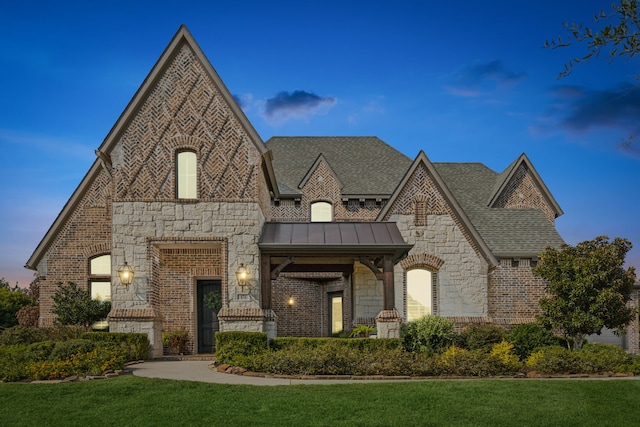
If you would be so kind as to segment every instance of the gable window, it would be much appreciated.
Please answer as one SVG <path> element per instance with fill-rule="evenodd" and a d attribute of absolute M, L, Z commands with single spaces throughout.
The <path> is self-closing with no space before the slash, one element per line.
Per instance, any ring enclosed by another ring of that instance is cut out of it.
<path fill-rule="evenodd" d="M 176 180 L 177 198 L 182 199 L 193 199 L 197 198 L 197 157 L 195 152 L 191 151 L 181 151 L 177 153 L 176 160 Z"/>
<path fill-rule="evenodd" d="M 432 272 L 428 270 L 419 268 L 407 271 L 406 277 L 407 285 L 407 321 L 412 321 L 424 316 L 432 314 L 432 291 L 433 287 L 432 282 Z"/>
<path fill-rule="evenodd" d="M 332 205 L 327 202 L 315 202 L 311 204 L 311 222 L 332 222 Z"/>

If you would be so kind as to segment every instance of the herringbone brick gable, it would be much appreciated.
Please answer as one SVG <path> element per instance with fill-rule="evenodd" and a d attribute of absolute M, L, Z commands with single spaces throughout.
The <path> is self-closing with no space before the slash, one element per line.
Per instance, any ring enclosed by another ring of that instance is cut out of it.
<path fill-rule="evenodd" d="M 155 201 L 176 199 L 175 152 L 182 150 L 194 150 L 198 159 L 198 199 L 224 201 L 255 201 L 257 197 L 259 155 L 250 141 L 239 121 L 215 84 L 205 71 L 197 56 L 188 44 L 183 44 L 127 126 L 118 142 L 122 151 L 123 164 L 117 166 L 115 171 L 116 199 L 130 201 L 136 200 Z"/>

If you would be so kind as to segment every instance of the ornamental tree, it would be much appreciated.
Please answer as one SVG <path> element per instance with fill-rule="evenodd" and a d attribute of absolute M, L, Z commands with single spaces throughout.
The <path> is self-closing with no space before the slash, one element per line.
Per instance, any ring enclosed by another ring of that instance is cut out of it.
<path fill-rule="evenodd" d="M 66 286 L 62 282 L 58 282 L 56 291 L 53 297 L 54 305 L 52 311 L 57 317 L 56 322 L 61 325 L 75 325 L 82 326 L 88 329 L 92 324 L 106 318 L 111 309 L 111 303 L 108 301 L 93 300 L 88 292 L 80 288 L 74 282 L 68 282 Z"/>
<path fill-rule="evenodd" d="M 547 281 L 547 295 L 538 302 L 542 311 L 538 320 L 546 327 L 561 332 L 567 340 L 568 346 L 572 343 L 575 350 L 581 348 L 586 335 L 600 334 L 603 328 L 613 329 L 618 334 L 622 334 L 635 315 L 635 309 L 628 306 L 636 276 L 634 267 L 623 268 L 626 254 L 633 246 L 627 239 L 617 238 L 610 242 L 608 236 L 600 236 L 592 240 L 579 243 L 575 246 L 563 245 L 561 249 L 549 248 L 540 255 L 540 263 L 533 269 L 533 273 Z"/>

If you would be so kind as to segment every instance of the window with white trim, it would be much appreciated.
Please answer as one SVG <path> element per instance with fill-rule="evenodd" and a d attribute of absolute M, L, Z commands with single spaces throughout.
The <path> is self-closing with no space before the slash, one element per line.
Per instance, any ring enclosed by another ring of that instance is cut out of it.
<path fill-rule="evenodd" d="M 177 153 L 176 160 L 176 182 L 177 198 L 182 199 L 193 199 L 197 198 L 197 157 L 195 152 L 191 151 L 181 151 Z"/>
<path fill-rule="evenodd" d="M 311 204 L 311 222 L 332 222 L 332 205 L 327 202 L 315 202 Z"/>
<path fill-rule="evenodd" d="M 407 271 L 406 276 L 407 321 L 412 321 L 424 316 L 432 314 L 432 294 L 433 288 L 432 281 L 433 273 L 429 270 L 417 268 Z"/>

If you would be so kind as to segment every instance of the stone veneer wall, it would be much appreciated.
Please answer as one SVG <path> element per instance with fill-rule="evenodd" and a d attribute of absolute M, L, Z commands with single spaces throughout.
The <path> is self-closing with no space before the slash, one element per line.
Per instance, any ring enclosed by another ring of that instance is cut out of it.
<path fill-rule="evenodd" d="M 242 262 L 251 269 L 253 290 L 259 288 L 259 252 L 257 244 L 264 218 L 258 203 L 193 202 L 117 202 L 113 203 L 113 235 L 112 268 L 115 275 L 118 267 L 127 261 L 135 271 L 135 282 L 128 287 L 114 286 L 112 296 L 112 312 L 121 313 L 128 309 L 134 319 L 137 310 L 141 313 L 151 309 L 168 320 L 177 319 L 176 314 L 168 311 L 169 305 L 152 306 L 155 291 L 152 287 L 172 278 L 158 275 L 154 280 L 153 264 L 158 256 L 158 249 L 153 249 L 156 244 L 160 249 L 160 274 L 167 273 L 165 262 L 170 258 L 168 253 L 162 254 L 163 245 L 186 247 L 211 244 L 215 241 L 224 242 L 221 247 L 221 259 L 226 261 L 222 268 L 224 280 L 228 271 L 235 271 Z M 228 284 L 223 281 L 224 299 L 232 309 L 254 308 L 259 310 L 259 296 L 244 293 L 234 279 Z M 208 276 L 207 270 L 198 270 L 205 267 L 205 261 L 195 260 L 190 272 L 183 272 L 177 280 L 184 282 L 186 273 L 190 275 L 188 280 L 193 281 L 194 276 Z M 120 330 L 120 322 L 112 322 L 114 332 Z M 172 306 L 170 310 L 183 310 L 184 301 L 177 307 Z M 215 267 L 215 257 L 211 255 L 209 268 Z M 155 295 L 161 300 L 164 292 L 160 288 Z M 191 305 L 195 304 L 191 293 Z M 178 322 L 187 322 L 184 318 Z M 177 257 L 184 260 L 183 255 Z"/>
<path fill-rule="evenodd" d="M 540 313 L 538 302 L 545 294 L 546 282 L 540 278 L 534 276 L 531 270 L 531 260 L 522 258 L 517 263 L 511 259 L 501 259 L 499 265 L 489 274 L 489 315 L 496 320 L 501 319 L 505 322 L 514 324 L 533 321 L 536 315 Z"/>
<path fill-rule="evenodd" d="M 382 281 L 378 280 L 370 269 L 357 261 L 354 265 L 353 279 L 354 289 L 354 308 L 355 312 L 354 320 L 358 323 L 360 318 L 365 324 L 364 320 L 373 319 L 378 315 L 383 308 L 383 285 Z M 396 281 L 395 286 L 396 295 L 397 294 L 399 285 Z"/>
<path fill-rule="evenodd" d="M 430 258 L 437 259 L 442 266 L 433 273 L 437 273 L 437 299 L 436 303 L 438 315 L 445 316 L 488 316 L 488 287 L 487 264 L 476 252 L 451 216 L 450 215 L 427 215 L 427 226 L 416 226 L 414 215 L 394 215 L 390 219 L 396 222 L 406 242 L 415 246 L 409 251 L 409 256 L 422 254 Z M 404 296 L 405 268 L 409 269 L 413 266 L 395 265 L 395 306 L 402 316 L 406 317 L 404 310 Z"/>
<path fill-rule="evenodd" d="M 89 270 L 89 259 L 97 256 L 111 253 L 111 213 L 112 181 L 108 174 L 101 169 L 81 199 L 72 215 L 64 225 L 53 243 L 48 250 L 46 255 L 37 267 L 38 273 L 41 278 L 40 303 L 40 313 L 39 326 L 52 326 L 56 316 L 51 312 L 53 308 L 53 296 L 57 288 L 56 283 L 61 282 L 66 283 L 70 281 L 76 283 L 83 289 L 88 290 Z"/>
<path fill-rule="evenodd" d="M 277 332 L 278 336 L 310 337 L 320 337 L 329 335 L 328 293 L 343 291 L 343 323 L 345 330 L 350 330 L 351 308 L 351 293 L 349 283 L 340 273 L 281 273 L 279 277 L 272 282 L 272 306 L 278 320 Z M 290 306 L 287 302 L 290 296 L 294 298 L 294 305 Z"/>

